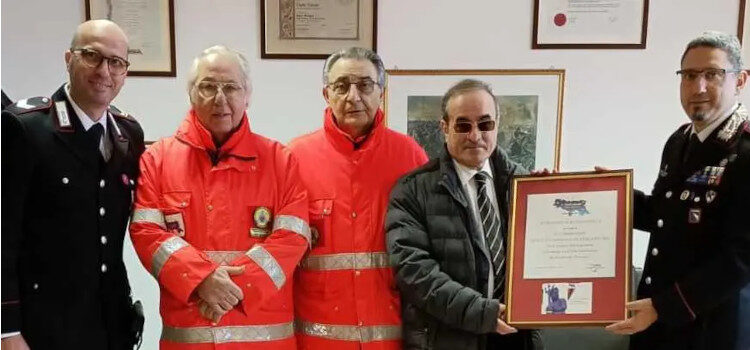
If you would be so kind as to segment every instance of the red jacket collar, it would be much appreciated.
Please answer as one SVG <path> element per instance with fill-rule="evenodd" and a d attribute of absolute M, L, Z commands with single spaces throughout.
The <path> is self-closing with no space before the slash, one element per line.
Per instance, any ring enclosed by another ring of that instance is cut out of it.
<path fill-rule="evenodd" d="M 177 132 L 175 137 L 193 147 L 210 151 L 216 151 L 216 147 L 210 133 L 200 122 L 192 108 L 182 123 Z M 223 144 L 219 150 L 221 153 L 244 158 L 251 158 L 256 156 L 257 152 L 253 144 L 249 138 L 252 134 L 249 124 L 247 115 L 245 111 L 241 122 L 237 130 L 233 132 L 229 139 Z"/>
<path fill-rule="evenodd" d="M 352 139 L 350 135 L 341 130 L 335 122 L 334 116 L 331 108 L 327 107 L 324 112 L 324 127 L 325 133 L 329 141 L 338 149 L 342 151 L 349 152 L 355 151 L 355 144 L 359 144 L 358 150 L 363 150 L 368 149 L 377 143 L 385 129 L 384 114 L 382 110 L 378 109 L 376 113 L 372 128 L 369 133 L 356 139 Z"/>

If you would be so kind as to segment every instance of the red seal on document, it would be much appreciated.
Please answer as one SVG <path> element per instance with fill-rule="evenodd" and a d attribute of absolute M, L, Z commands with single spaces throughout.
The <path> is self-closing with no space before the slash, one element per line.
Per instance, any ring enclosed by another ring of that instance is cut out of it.
<path fill-rule="evenodd" d="M 554 21 L 555 25 L 560 26 L 566 25 L 567 19 L 566 15 L 562 13 L 559 13 L 554 16 Z"/>

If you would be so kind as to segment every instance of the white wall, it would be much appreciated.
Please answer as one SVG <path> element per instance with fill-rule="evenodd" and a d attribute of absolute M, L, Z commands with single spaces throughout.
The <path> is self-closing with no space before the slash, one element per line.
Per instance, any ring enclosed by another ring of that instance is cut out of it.
<path fill-rule="evenodd" d="M 531 68 L 560 68 L 566 71 L 561 163 L 563 170 L 589 170 L 596 164 L 617 168 L 634 168 L 636 187 L 649 191 L 656 177 L 661 150 L 668 135 L 679 125 L 687 121 L 679 104 L 678 81 L 675 74 L 684 45 L 700 32 L 710 28 L 736 34 L 739 0 L 652 0 L 649 16 L 647 50 L 531 50 L 532 1 L 462 0 L 380 0 L 378 11 L 378 49 L 388 68 L 412 69 Z M 259 0 L 176 0 L 175 7 L 177 64 L 178 78 L 129 78 L 115 104 L 138 118 L 144 126 L 146 138 L 152 140 L 172 133 L 187 109 L 186 76 L 192 57 L 202 49 L 218 43 L 229 45 L 247 54 L 251 62 L 254 90 L 250 111 L 251 125 L 255 131 L 284 142 L 320 126 L 324 102 L 321 96 L 320 70 L 323 60 L 261 60 L 259 44 Z M 63 56 L 73 30 L 84 18 L 83 0 L 3 0 L 2 8 L 2 88 L 14 99 L 53 92 L 66 79 Z M 126 255 L 135 296 L 144 300 L 147 313 L 145 349 L 155 349 L 160 329 L 157 286 L 137 260 L 131 246 L 126 246 Z M 636 231 L 634 249 L 635 264 L 642 265 L 648 239 L 646 234 Z"/>

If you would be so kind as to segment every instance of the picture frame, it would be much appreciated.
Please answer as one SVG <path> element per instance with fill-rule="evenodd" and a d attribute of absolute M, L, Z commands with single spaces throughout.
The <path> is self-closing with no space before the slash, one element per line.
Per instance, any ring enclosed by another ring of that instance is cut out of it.
<path fill-rule="evenodd" d="M 441 118 L 440 101 L 444 93 L 454 84 L 464 79 L 475 79 L 483 81 L 491 86 L 499 104 L 498 145 L 507 151 L 511 159 L 530 169 L 559 169 L 560 159 L 562 117 L 565 79 L 565 70 L 549 69 L 425 70 L 393 70 L 386 70 L 386 85 L 384 93 L 384 109 L 388 126 L 394 130 L 410 135 L 424 148 L 430 158 L 438 157 L 443 151 L 444 139 L 438 122 Z"/>
<path fill-rule="evenodd" d="M 534 328 L 600 326 L 627 319 L 628 313 L 625 304 L 631 300 L 632 222 L 633 199 L 632 169 L 598 172 L 559 173 L 548 176 L 513 176 L 511 187 L 511 200 L 506 260 L 505 321 L 515 328 Z"/>
<path fill-rule="evenodd" d="M 376 51 L 377 35 L 377 0 L 260 0 L 261 59 L 325 59 L 332 53 L 340 49 L 353 46 L 366 48 Z"/>
<path fill-rule="evenodd" d="M 606 2 L 572 2 L 565 0 L 534 0 L 532 40 L 532 49 L 645 49 L 647 36 L 649 0 L 618 0 Z"/>
<path fill-rule="evenodd" d="M 750 45 L 744 42 L 750 37 L 750 6 L 747 6 L 746 0 L 740 0 L 739 11 L 738 27 L 737 36 L 739 40 L 742 45 L 742 49 L 741 49 L 743 57 L 750 57 Z M 750 71 L 747 67 L 743 67 L 748 73 Z"/>
<path fill-rule="evenodd" d="M 128 60 L 131 64 L 127 74 L 133 76 L 176 77 L 175 31 L 174 26 L 174 0 L 159 0 L 136 4 L 125 1 L 85 0 L 85 12 L 86 20 L 97 19 L 108 19 L 118 24 L 127 34 L 129 41 L 129 51 Z"/>

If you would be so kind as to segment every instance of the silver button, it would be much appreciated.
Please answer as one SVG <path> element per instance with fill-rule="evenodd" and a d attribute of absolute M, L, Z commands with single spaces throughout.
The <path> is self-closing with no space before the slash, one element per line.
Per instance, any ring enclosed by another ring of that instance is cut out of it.
<path fill-rule="evenodd" d="M 653 256 L 657 256 L 659 253 L 659 252 L 658 248 L 654 247 L 651 251 L 651 255 Z"/>
<path fill-rule="evenodd" d="M 69 183 L 69 179 L 67 177 L 63 177 L 61 180 L 63 184 L 67 184 Z"/>
<path fill-rule="evenodd" d="M 134 185 L 134 181 L 131 179 L 130 178 L 129 182 L 131 186 Z"/>
<path fill-rule="evenodd" d="M 99 215 L 103 217 L 105 215 L 106 211 L 104 207 L 100 207 L 99 210 Z"/>
<path fill-rule="evenodd" d="M 647 277 L 649 276 L 645 277 L 645 283 L 646 285 L 650 285 L 651 283 L 651 277 Z"/>
<path fill-rule="evenodd" d="M 697 196 L 694 198 L 694 202 L 696 202 L 696 203 L 700 202 L 701 198 L 702 197 Z"/>
<path fill-rule="evenodd" d="M 672 194 L 672 191 L 668 191 L 665 193 L 665 197 L 668 199 L 671 198 Z"/>
<path fill-rule="evenodd" d="M 662 228 L 664 224 L 664 221 L 662 219 L 658 219 L 657 222 L 657 227 Z"/>
<path fill-rule="evenodd" d="M 41 99 L 43 103 L 47 103 L 49 101 L 48 98 L 44 97 Z"/>
<path fill-rule="evenodd" d="M 39 286 L 39 285 L 38 283 L 34 283 L 33 286 L 33 288 L 34 290 L 38 290 Z"/>
<path fill-rule="evenodd" d="M 103 234 L 100 238 L 100 239 L 102 245 L 106 245 L 107 243 L 107 237 L 104 235 Z"/>
<path fill-rule="evenodd" d="M 356 218 L 357 216 L 356 212 L 352 212 L 351 215 L 352 218 Z"/>
<path fill-rule="evenodd" d="M 106 183 L 104 179 L 101 179 L 99 185 L 100 188 L 104 188 Z"/>
<path fill-rule="evenodd" d="M 106 264 L 102 264 L 101 267 L 101 272 L 103 273 L 107 272 L 107 268 Z"/>

